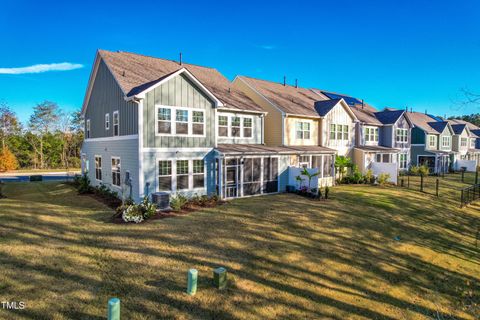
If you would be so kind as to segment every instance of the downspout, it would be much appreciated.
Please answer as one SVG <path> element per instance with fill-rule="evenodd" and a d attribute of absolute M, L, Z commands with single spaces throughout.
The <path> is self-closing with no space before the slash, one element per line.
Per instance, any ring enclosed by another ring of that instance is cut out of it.
<path fill-rule="evenodd" d="M 261 117 L 261 144 L 263 145 L 265 144 L 264 139 L 264 132 L 265 118 L 265 114 L 262 114 Z"/>
<path fill-rule="evenodd" d="M 286 117 L 287 117 L 285 113 L 282 113 L 282 146 L 285 146 L 285 125 Z"/>

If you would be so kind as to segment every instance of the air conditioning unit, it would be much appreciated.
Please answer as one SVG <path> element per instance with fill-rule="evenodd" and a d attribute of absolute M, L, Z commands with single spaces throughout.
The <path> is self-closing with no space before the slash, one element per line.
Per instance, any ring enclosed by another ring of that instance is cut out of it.
<path fill-rule="evenodd" d="M 167 192 L 155 192 L 157 193 L 152 193 L 152 202 L 155 203 L 160 210 L 165 210 L 170 209 L 170 194 Z"/>

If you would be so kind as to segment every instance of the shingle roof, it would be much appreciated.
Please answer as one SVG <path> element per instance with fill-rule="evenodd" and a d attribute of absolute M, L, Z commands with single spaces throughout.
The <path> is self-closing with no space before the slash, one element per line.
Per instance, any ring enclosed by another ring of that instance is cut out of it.
<path fill-rule="evenodd" d="M 480 138 L 480 129 L 472 129 L 470 130 L 472 134 L 473 134 L 477 137 Z"/>
<path fill-rule="evenodd" d="M 230 81 L 214 68 L 204 67 L 196 65 L 183 63 L 180 65 L 178 62 L 126 52 L 113 52 L 99 49 L 98 53 L 103 60 L 108 66 L 126 96 L 132 96 L 139 93 L 148 88 L 162 79 L 183 68 L 187 69 L 193 75 L 216 97 L 223 103 L 225 108 L 252 111 L 264 111 L 261 107 L 256 104 L 242 92 L 232 87 Z"/>
<path fill-rule="evenodd" d="M 351 109 L 358 119 L 361 122 L 372 125 L 381 126 L 382 124 L 375 116 L 375 115 L 374 111 L 369 110 L 371 109 L 362 108 L 362 106 L 350 106 Z"/>
<path fill-rule="evenodd" d="M 338 104 L 342 99 L 341 98 L 339 99 L 326 100 L 320 101 L 316 101 L 314 105 L 314 107 L 318 114 L 323 117 L 324 116 Z"/>
<path fill-rule="evenodd" d="M 458 135 L 462 134 L 463 130 L 466 128 L 466 124 L 457 124 L 453 123 L 452 125 L 451 123 L 451 126 L 455 134 Z"/>
<path fill-rule="evenodd" d="M 477 126 L 472 123 L 469 122 L 464 120 L 458 119 L 449 119 L 451 120 L 447 120 L 453 125 L 454 124 L 465 124 L 472 133 L 472 130 L 480 130 L 480 127 Z"/>
<path fill-rule="evenodd" d="M 238 78 L 244 81 L 267 99 L 282 111 L 288 114 L 316 117 L 320 117 L 314 107 L 314 102 L 322 100 L 328 100 L 328 98 L 320 96 L 308 89 L 289 85 L 285 85 L 279 83 L 243 76 L 239 76 Z"/>
<path fill-rule="evenodd" d="M 368 111 L 372 112 L 376 112 L 377 110 L 372 106 L 357 98 L 347 95 L 324 90 L 312 89 L 316 91 L 331 99 L 336 99 L 343 98 L 349 106 L 356 106 Z"/>
<path fill-rule="evenodd" d="M 405 114 L 406 116 L 415 127 L 418 127 L 428 133 L 434 134 L 438 134 L 439 132 L 428 123 L 430 123 L 434 122 L 434 119 L 428 115 L 423 113 L 415 112 L 406 112 Z"/>
<path fill-rule="evenodd" d="M 446 121 L 432 121 L 434 122 L 429 122 L 428 125 L 432 128 L 438 132 L 436 133 L 442 133 L 445 129 L 445 128 L 448 124 L 448 122 Z"/>
<path fill-rule="evenodd" d="M 335 150 L 326 147 L 318 146 L 278 146 L 274 147 L 256 144 L 219 144 L 216 149 L 219 152 L 223 154 L 296 154 L 315 153 L 326 154 L 324 153 L 332 154 L 336 152 Z"/>
<path fill-rule="evenodd" d="M 397 122 L 399 118 L 403 115 L 405 111 L 403 110 L 386 109 L 383 111 L 374 113 L 375 116 L 381 123 L 386 124 L 393 124 Z"/>
<path fill-rule="evenodd" d="M 365 151 L 374 152 L 384 152 L 397 153 L 401 151 L 398 149 L 385 147 L 383 146 L 369 146 L 363 145 L 365 146 L 358 146 L 354 148 Z"/>

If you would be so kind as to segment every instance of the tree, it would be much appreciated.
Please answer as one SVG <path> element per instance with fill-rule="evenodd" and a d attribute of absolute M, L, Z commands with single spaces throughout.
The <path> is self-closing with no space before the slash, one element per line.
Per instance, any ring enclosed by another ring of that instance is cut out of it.
<path fill-rule="evenodd" d="M 320 171 L 318 171 L 314 173 L 310 173 L 307 169 L 308 168 L 303 168 L 303 172 L 302 170 L 301 175 L 303 175 L 307 177 L 308 179 L 308 187 L 310 191 L 311 189 L 311 183 L 312 179 L 320 174 Z"/>
<path fill-rule="evenodd" d="M 31 140 L 32 145 L 38 154 L 40 158 L 40 168 L 45 168 L 45 159 L 44 148 L 45 138 L 48 133 L 52 131 L 57 127 L 58 127 L 57 122 L 59 119 L 59 108 L 57 104 L 53 102 L 48 101 L 44 101 L 34 107 L 34 113 L 30 116 L 29 126 L 30 130 L 37 136 Z"/>
<path fill-rule="evenodd" d="M 21 129 L 20 124 L 16 115 L 11 109 L 5 102 L 0 102 L 0 135 L 2 150 L 6 147 L 8 139 L 13 135 L 19 133 Z"/>
<path fill-rule="evenodd" d="M 9 150 L 7 146 L 5 146 L 0 153 L 0 170 L 1 172 L 10 170 L 14 170 L 18 168 L 18 163 L 16 158 L 14 154 Z"/>

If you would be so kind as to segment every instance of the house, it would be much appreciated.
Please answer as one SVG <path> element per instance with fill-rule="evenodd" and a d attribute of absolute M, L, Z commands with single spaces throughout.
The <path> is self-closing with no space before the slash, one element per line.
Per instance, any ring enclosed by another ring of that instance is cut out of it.
<path fill-rule="evenodd" d="M 424 113 L 416 112 L 406 112 L 407 118 L 413 126 L 412 130 L 411 147 L 411 165 L 427 165 L 432 173 L 448 172 L 452 167 L 454 160 L 454 153 L 452 150 L 452 142 L 453 130 L 449 122 L 439 118 Z"/>
<path fill-rule="evenodd" d="M 356 118 L 353 113 L 343 99 L 331 99 L 310 89 L 279 83 L 242 76 L 237 76 L 233 82 L 234 87 L 242 91 L 264 109 L 268 113 L 265 118 L 265 142 L 267 146 L 303 147 L 312 153 L 303 155 L 295 155 L 290 158 L 290 164 L 297 167 L 318 168 L 334 165 L 334 154 L 350 155 L 354 146 L 354 130 Z M 324 169 L 320 174 L 319 181 L 320 185 L 331 185 L 335 181 L 331 170 L 326 176 Z M 313 153 L 319 148 L 323 148 L 323 166 L 319 161 L 321 153 Z"/>
<path fill-rule="evenodd" d="M 453 138 L 453 142 L 452 147 L 454 152 L 456 152 L 455 159 L 458 160 L 467 160 L 476 161 L 476 166 L 480 165 L 480 128 L 466 121 L 461 120 L 457 119 L 451 119 L 453 120 L 448 120 L 451 125 L 454 132 Z"/>
<path fill-rule="evenodd" d="M 267 147 L 264 143 L 265 137 L 264 123 L 268 113 L 260 105 L 234 86 L 214 68 L 205 67 L 131 53 L 99 50 L 96 55 L 81 112 L 85 120 L 85 139 L 82 146 L 82 171 L 88 175 L 93 185 L 103 185 L 117 192 L 124 198 L 130 197 L 136 201 L 155 192 L 166 192 L 173 195 L 216 194 L 223 198 L 229 198 L 283 192 L 289 182 L 289 172 L 292 157 L 311 162 L 320 167 L 325 177 L 333 175 L 333 150 L 316 145 L 304 145 Z M 306 127 L 302 127 L 301 135 L 313 134 Z"/>
<path fill-rule="evenodd" d="M 410 165 L 411 132 L 412 126 L 406 115 L 406 110 L 398 110 L 387 108 L 382 111 L 374 113 L 375 117 L 383 124 L 381 131 L 380 141 L 382 145 L 389 148 L 393 148 L 398 150 L 396 162 L 398 166 L 398 171 L 405 171 L 409 169 Z"/>

